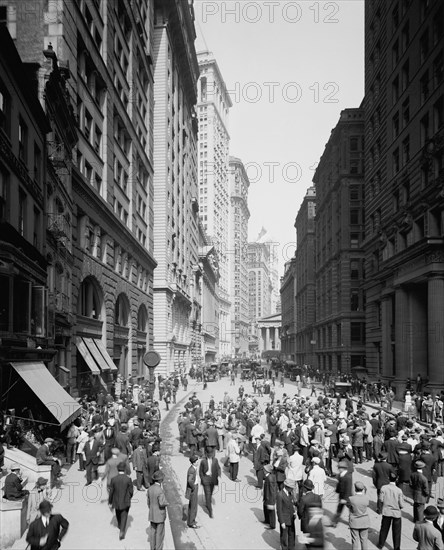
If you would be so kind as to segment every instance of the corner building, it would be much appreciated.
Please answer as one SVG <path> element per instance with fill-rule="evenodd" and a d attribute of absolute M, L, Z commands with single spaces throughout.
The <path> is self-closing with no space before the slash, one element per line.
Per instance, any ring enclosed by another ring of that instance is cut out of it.
<path fill-rule="evenodd" d="M 365 243 L 367 308 L 366 319 L 368 368 L 373 377 L 392 383 L 402 396 L 407 377 L 415 379 L 419 373 L 426 382 L 425 389 L 429 391 L 441 389 L 444 383 L 442 360 L 444 356 L 444 67 L 444 6 L 439 0 L 404 2 L 367 1 L 365 13 L 365 75 L 366 239 Z"/>
<path fill-rule="evenodd" d="M 364 112 L 361 107 L 342 110 L 338 123 L 332 132 L 313 178 L 316 190 L 315 245 L 315 276 L 316 286 L 314 334 L 316 365 L 321 372 L 348 372 L 355 366 L 365 366 L 365 308 L 364 295 L 361 286 L 363 276 L 364 204 Z"/>
<path fill-rule="evenodd" d="M 196 87 L 199 75 L 199 70 L 194 45 L 195 37 L 193 5 L 181 0 L 154 1 L 154 99 L 155 103 L 154 120 L 154 252 L 158 264 L 154 276 L 154 334 L 155 348 L 162 358 L 156 372 L 163 375 L 190 368 L 192 363 L 199 362 L 201 355 L 201 336 L 199 332 L 200 323 L 199 260 L 197 145 L 198 122 L 195 110 L 196 100 Z"/>
<path fill-rule="evenodd" d="M 72 313 L 72 329 L 67 323 L 59 336 L 69 358 L 67 381 L 73 393 L 85 393 L 103 386 L 111 387 L 118 377 L 120 382 L 142 381 L 148 372 L 142 360 L 145 353 L 153 344 L 153 271 L 156 264 L 153 257 L 153 3 L 147 0 L 135 3 L 87 0 L 52 2 L 40 0 L 25 2 L 9 0 L 8 5 L 14 8 L 17 49 L 26 61 L 40 63 L 50 43 L 67 78 L 67 88 L 77 121 L 77 144 L 72 151 L 66 151 L 66 141 L 54 125 L 49 145 L 53 159 L 68 166 L 69 181 L 55 189 L 50 199 L 51 210 L 48 222 L 56 215 L 62 229 L 72 237 L 72 251 L 66 248 L 67 262 L 54 261 L 55 272 L 49 274 L 50 289 L 60 298 L 59 304 Z M 47 228 L 57 235 L 57 224 Z M 72 204 L 68 197 L 72 193 Z"/>
<path fill-rule="evenodd" d="M 295 360 L 298 365 L 314 365 L 314 347 L 315 293 L 316 288 L 314 275 L 315 271 L 315 226 L 316 204 L 316 187 L 309 187 L 296 217 L 295 225 L 296 231 L 296 248 L 294 264 L 295 292 L 294 331 L 296 335 L 291 337 L 295 340 L 293 347 L 295 354 Z M 284 302 L 281 307 L 284 308 Z M 284 311 L 282 311 L 284 320 Z"/>

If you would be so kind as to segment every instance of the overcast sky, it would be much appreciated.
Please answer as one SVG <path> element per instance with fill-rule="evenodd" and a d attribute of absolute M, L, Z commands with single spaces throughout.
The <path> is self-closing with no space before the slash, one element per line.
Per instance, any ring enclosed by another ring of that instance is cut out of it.
<path fill-rule="evenodd" d="M 249 225 L 249 241 L 255 240 L 263 225 L 279 245 L 281 265 L 293 256 L 295 237 L 294 220 L 307 188 L 312 185 L 314 169 L 343 108 L 359 107 L 364 96 L 364 0 L 319 1 L 220 1 L 194 0 L 197 36 L 196 51 L 208 49 L 214 53 L 233 103 L 230 113 L 230 154 L 243 160 L 251 181 L 249 192 L 249 206 L 251 214 Z"/>

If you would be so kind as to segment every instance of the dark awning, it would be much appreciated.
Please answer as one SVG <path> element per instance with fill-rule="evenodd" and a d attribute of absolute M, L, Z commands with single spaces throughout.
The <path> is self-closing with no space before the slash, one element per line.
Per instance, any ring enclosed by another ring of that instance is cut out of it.
<path fill-rule="evenodd" d="M 100 375 L 100 370 L 97 364 L 84 341 L 82 337 L 77 337 L 76 345 L 78 350 L 82 356 L 85 362 L 91 371 L 95 375 Z"/>
<path fill-rule="evenodd" d="M 81 406 L 65 391 L 51 374 L 42 362 L 27 363 L 12 362 L 11 365 L 22 379 L 29 387 L 56 420 L 60 427 L 61 431 L 77 417 L 81 412 Z"/>
<path fill-rule="evenodd" d="M 98 339 L 93 340 L 93 341 L 97 347 L 102 356 L 106 362 L 111 372 L 114 372 L 118 370 L 117 366 L 114 363 L 111 357 L 107 351 L 102 341 Z"/>

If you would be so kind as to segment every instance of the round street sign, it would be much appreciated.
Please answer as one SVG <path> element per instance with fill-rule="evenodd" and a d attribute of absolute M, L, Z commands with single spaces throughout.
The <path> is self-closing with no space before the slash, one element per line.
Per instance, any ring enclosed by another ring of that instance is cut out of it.
<path fill-rule="evenodd" d="M 151 368 L 155 367 L 160 363 L 161 359 L 160 355 L 155 351 L 154 350 L 150 350 L 144 355 L 143 360 L 144 364 L 148 367 Z"/>

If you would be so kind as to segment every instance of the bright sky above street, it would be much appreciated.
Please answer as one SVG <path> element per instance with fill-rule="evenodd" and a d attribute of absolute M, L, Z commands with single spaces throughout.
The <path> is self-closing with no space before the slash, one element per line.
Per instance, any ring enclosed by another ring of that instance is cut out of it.
<path fill-rule="evenodd" d="M 263 225 L 279 245 L 281 270 L 285 261 L 289 260 L 294 252 L 295 233 L 294 224 L 296 215 L 307 188 L 312 185 L 314 169 L 343 108 L 359 107 L 364 93 L 364 0 L 317 1 L 218 1 L 196 0 L 194 4 L 198 38 L 196 42 L 197 51 L 209 49 L 215 56 L 233 103 L 230 113 L 230 154 L 243 160 L 250 178 L 249 204 L 251 215 L 249 226 L 249 241 L 255 240 Z"/>

